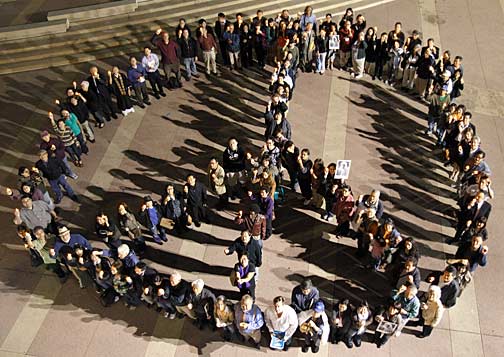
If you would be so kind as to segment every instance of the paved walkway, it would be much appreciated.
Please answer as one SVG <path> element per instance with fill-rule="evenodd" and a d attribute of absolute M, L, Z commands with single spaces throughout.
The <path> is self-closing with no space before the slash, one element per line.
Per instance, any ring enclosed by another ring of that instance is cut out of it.
<path fill-rule="evenodd" d="M 323 157 L 327 162 L 345 158 L 353 160 L 350 182 L 356 195 L 377 187 L 382 191 L 387 213 L 395 219 L 402 234 L 415 237 L 421 245 L 423 257 L 420 264 L 424 276 L 430 270 L 441 269 L 446 256 L 455 250 L 440 243 L 453 233 L 453 220 L 446 214 L 454 202 L 446 171 L 437 159 L 438 153 L 431 139 L 423 136 L 425 106 L 379 83 L 366 80 L 355 82 L 342 72 L 329 72 L 325 76 L 301 74 L 289 116 L 296 144 L 311 149 L 313 157 Z M 241 137 L 246 148 L 257 150 L 263 135 L 261 115 L 265 104 L 264 78 L 254 72 L 248 71 L 235 75 L 224 74 L 221 78 L 195 80 L 148 108 L 113 123 L 100 131 L 75 185 L 85 197 L 80 207 L 64 200 L 62 216 L 73 224 L 73 230 L 92 230 L 94 212 L 101 208 L 114 213 L 117 202 L 125 201 L 135 208 L 144 194 L 154 192 L 158 198 L 166 182 L 180 182 L 188 172 L 202 178 L 209 158 L 220 153 L 230 135 Z M 387 31 L 400 18 L 406 30 L 421 29 L 426 37 L 433 37 L 452 53 L 464 55 L 466 87 L 463 100 L 470 108 L 494 175 L 493 179 L 497 195 L 490 223 L 489 266 L 478 271 L 475 281 L 427 341 L 412 336 L 415 328 L 407 328 L 402 336 L 379 350 L 367 342 L 357 351 L 339 345 L 324 346 L 320 354 L 350 356 L 372 353 L 377 356 L 488 356 L 500 356 L 504 347 L 503 306 L 497 303 L 504 292 L 498 279 L 502 274 L 502 242 L 498 239 L 504 232 L 497 223 L 502 214 L 503 160 L 504 126 L 499 120 L 503 110 L 499 55 L 504 44 L 502 37 L 489 38 L 488 19 L 496 29 L 491 34 L 503 33 L 504 21 L 503 8 L 498 0 L 463 1 L 399 0 L 364 12 L 369 23 Z M 266 346 L 259 353 L 245 346 L 223 343 L 217 334 L 197 331 L 192 324 L 182 321 L 169 321 L 142 307 L 131 313 L 120 304 L 106 309 L 101 307 L 93 290 L 80 290 L 72 279 L 62 286 L 48 273 L 30 268 L 26 254 L 19 245 L 10 221 L 13 202 L 0 201 L 0 220 L 4 232 L 0 252 L 0 283 L 2 294 L 0 334 L 0 356 L 60 356 L 70 352 L 74 356 L 189 356 L 198 354 L 216 356 L 248 356 L 267 352 Z M 300 208 L 297 198 L 289 197 L 287 204 L 278 210 L 274 237 L 265 244 L 263 265 L 258 290 L 258 304 L 265 308 L 277 294 L 287 296 L 302 276 L 311 276 L 325 298 L 345 296 L 379 302 L 390 291 L 383 276 L 369 273 L 354 256 L 355 242 L 345 239 L 337 240 L 330 233 L 334 227 L 319 220 L 318 213 Z M 87 65 L 0 77 L 1 131 L 0 182 L 15 183 L 15 167 L 33 162 L 38 130 L 47 127 L 45 114 L 52 99 L 61 93 L 69 80 L 82 77 Z M 201 278 L 220 293 L 235 295 L 227 276 L 235 257 L 224 257 L 223 249 L 238 233 L 231 220 L 239 206 L 236 202 L 229 211 L 213 216 L 212 223 L 181 237 L 172 237 L 164 246 L 150 245 L 147 260 L 160 271 L 180 270 L 185 279 Z M 286 355 L 302 355 L 299 348 L 294 348 Z M 124 58 L 106 62 L 123 65 Z"/>

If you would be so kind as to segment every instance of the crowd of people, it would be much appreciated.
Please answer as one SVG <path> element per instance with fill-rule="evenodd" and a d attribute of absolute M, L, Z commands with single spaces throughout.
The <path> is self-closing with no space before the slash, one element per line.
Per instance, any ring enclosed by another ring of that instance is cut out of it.
<path fill-rule="evenodd" d="M 478 266 L 486 266 L 488 249 L 483 243 L 489 238 L 486 226 L 494 193 L 491 187 L 490 171 L 471 114 L 464 105 L 455 103 L 463 88 L 462 57 L 456 55 L 452 64 L 450 51 L 441 51 L 430 38 L 424 46 L 418 30 L 407 38 L 398 22 L 391 32 L 382 32 L 378 40 L 376 27 L 367 27 L 365 18 L 349 9 L 337 24 L 328 13 L 320 23 L 309 5 L 303 13 L 292 17 L 286 9 L 275 18 L 266 19 L 260 9 L 250 23 L 240 13 L 233 24 L 221 12 L 213 28 L 202 18 L 194 32 L 182 19 L 173 33 L 157 29 L 141 60 L 130 56 L 130 66 L 124 74 L 117 66 L 103 74 L 96 65 L 90 68 L 90 76 L 79 85 L 75 81 L 65 92 L 66 97 L 55 101 L 61 110 L 59 119 L 50 111 L 48 117 L 53 134 L 46 130 L 41 132 L 39 159 L 32 167 L 19 167 L 19 189 L 4 187 L 4 193 L 22 205 L 13 212 L 17 233 L 29 252 L 33 266 L 44 265 L 64 281 L 73 275 L 82 289 L 94 285 L 104 307 L 122 300 L 131 310 L 142 304 L 152 307 L 169 319 L 188 317 L 201 329 L 207 327 L 220 330 L 224 339 L 249 340 L 257 349 L 266 335 L 271 348 L 287 350 L 296 339 L 304 352 L 318 352 L 321 342 L 343 343 L 349 348 L 361 346 L 363 334 L 374 324 L 374 341 L 379 349 L 393 336 L 399 336 L 405 324 L 423 326 L 417 337 L 428 337 L 441 320 L 444 310 L 453 307 Z M 453 187 L 457 188 L 456 235 L 447 242 L 460 246 L 444 270 L 422 277 L 419 270 L 420 250 L 415 240 L 400 234 L 391 218 L 387 216 L 378 190 L 356 197 L 347 181 L 336 176 L 336 163 L 325 164 L 319 157 L 312 161 L 309 148 L 298 148 L 292 140 L 292 127 L 287 118 L 299 71 L 324 74 L 327 69 L 348 70 L 356 80 L 366 75 L 386 81 L 389 85 L 415 91 L 428 105 L 427 135 L 435 134 L 446 164 L 452 166 Z M 174 184 L 167 184 L 160 201 L 146 195 L 135 210 L 122 201 L 117 204 L 117 213 L 97 212 L 94 233 L 106 246 L 105 250 L 95 247 L 81 234 L 73 232 L 59 219 L 56 207 L 66 195 L 75 202 L 81 201 L 66 178 L 78 179 L 71 166 L 83 167 L 83 154 L 88 154 L 87 142 L 95 142 L 95 132 L 90 124 L 91 115 L 99 129 L 110 121 L 151 104 L 147 80 L 156 99 L 166 96 L 165 88 L 173 90 L 182 86 L 181 63 L 185 68 L 185 81 L 199 76 L 196 62 L 201 52 L 206 75 L 219 75 L 216 63 L 218 53 L 223 67 L 233 71 L 253 66 L 265 71 L 265 64 L 272 64 L 269 100 L 265 110 L 265 142 L 259 153 L 242 148 L 239 138 L 230 137 L 225 151 L 208 162 L 206 184 L 189 174 L 180 192 Z M 319 210 L 322 220 L 333 222 L 336 235 L 356 239 L 356 254 L 372 272 L 382 273 L 390 280 L 391 292 L 381 306 L 371 306 L 365 301 L 351 301 L 344 297 L 336 297 L 331 301 L 322 298 L 310 279 L 304 279 L 292 292 L 290 303 L 285 296 L 277 296 L 264 311 L 255 302 L 263 246 L 272 235 L 276 206 L 284 201 L 286 194 L 300 196 L 303 206 Z M 215 296 L 201 278 L 189 283 L 176 270 L 167 275 L 156 271 L 141 259 L 146 251 L 145 227 L 156 244 L 162 245 L 170 235 L 191 234 L 191 229 L 210 222 L 208 190 L 219 199 L 214 209 L 221 210 L 238 199 L 242 208 L 233 219 L 241 235 L 224 250 L 225 255 L 238 255 L 228 280 L 239 291 L 240 300 L 234 304 L 224 296 Z M 431 285 L 427 291 L 419 292 L 422 278 Z"/>

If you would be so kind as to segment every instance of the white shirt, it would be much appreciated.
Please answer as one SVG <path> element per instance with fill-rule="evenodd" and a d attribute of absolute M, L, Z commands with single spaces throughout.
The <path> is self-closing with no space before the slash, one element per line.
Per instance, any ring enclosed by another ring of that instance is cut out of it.
<path fill-rule="evenodd" d="M 269 332 L 278 331 L 285 332 L 285 336 L 284 338 L 286 341 L 292 337 L 296 330 L 298 326 L 298 320 L 297 315 L 294 309 L 288 305 L 284 305 L 282 314 L 279 318 L 276 312 L 274 306 L 268 308 L 265 313 L 265 321 L 268 328 Z"/>

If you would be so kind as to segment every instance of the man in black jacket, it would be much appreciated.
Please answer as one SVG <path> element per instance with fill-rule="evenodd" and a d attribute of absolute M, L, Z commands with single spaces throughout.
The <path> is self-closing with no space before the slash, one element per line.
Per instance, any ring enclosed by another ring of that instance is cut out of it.
<path fill-rule="evenodd" d="M 254 278 L 257 283 L 259 272 L 259 268 L 262 264 L 262 249 L 260 244 L 258 240 L 251 239 L 248 230 L 243 230 L 240 237 L 238 238 L 224 251 L 226 255 L 230 255 L 236 252 L 238 257 L 238 262 L 242 256 L 246 254 L 250 262 L 255 266 L 255 273 Z"/>
<path fill-rule="evenodd" d="M 228 145 L 223 154 L 223 167 L 225 172 L 227 185 L 226 190 L 230 195 L 231 200 L 233 200 L 240 195 L 240 181 L 243 179 L 245 167 L 245 154 L 244 150 L 240 147 L 238 142 L 236 138 L 232 137 L 228 141 Z"/>
<path fill-rule="evenodd" d="M 189 81 L 192 75 L 198 78 L 199 76 L 196 66 L 195 61 L 197 61 L 197 42 L 190 36 L 189 31 L 186 27 L 182 33 L 182 37 L 178 41 L 181 51 L 181 56 L 185 66 L 186 72 L 186 80 Z"/>
<path fill-rule="evenodd" d="M 214 306 L 216 299 L 215 295 L 207 288 L 206 288 L 202 279 L 197 279 L 191 283 L 191 287 L 192 291 L 190 294 L 190 301 L 188 305 L 188 308 L 193 311 L 196 318 L 196 324 L 201 331 L 205 325 L 213 326 L 213 320 Z"/>
<path fill-rule="evenodd" d="M 170 292 L 169 301 L 173 306 L 179 315 L 180 316 L 186 315 L 192 319 L 195 319 L 194 313 L 188 306 L 190 302 L 191 287 L 189 283 L 181 278 L 181 276 L 178 272 L 174 271 L 170 276 Z M 175 318 L 175 314 L 170 314 L 169 316 L 170 320 Z"/>
<path fill-rule="evenodd" d="M 188 212 L 192 219 L 196 227 L 201 227 L 201 220 L 207 223 L 209 223 L 206 210 L 207 202 L 207 190 L 206 186 L 199 182 L 197 182 L 195 177 L 191 174 L 186 177 L 187 184 L 184 187 L 184 194 L 187 199 L 187 208 Z"/>
<path fill-rule="evenodd" d="M 106 114 L 110 115 L 112 118 L 117 119 L 116 110 L 115 112 L 110 93 L 108 88 L 106 76 L 104 74 L 100 74 L 96 66 L 92 66 L 90 69 L 90 75 L 87 79 L 87 82 L 89 82 L 89 89 L 94 92 L 98 96 L 98 100 L 101 104 Z"/>
<path fill-rule="evenodd" d="M 449 308 L 453 307 L 456 303 L 457 298 L 459 294 L 460 290 L 459 284 L 456 279 L 457 271 L 455 267 L 451 265 L 448 265 L 443 272 L 434 272 L 430 274 L 427 278 L 427 282 L 439 286 L 441 289 L 441 296 L 440 300 L 445 308 Z"/>
<path fill-rule="evenodd" d="M 134 269 L 133 284 L 135 292 L 140 299 L 144 301 L 150 306 L 154 303 L 151 290 L 154 285 L 154 278 L 158 275 L 157 271 L 147 266 L 148 265 L 144 262 L 141 261 L 136 264 Z"/>
<path fill-rule="evenodd" d="M 73 201 L 77 202 L 80 201 L 67 181 L 65 175 L 69 175 L 67 167 L 62 161 L 56 157 L 49 157 L 47 150 L 39 150 L 39 156 L 40 160 L 37 161 L 35 165 L 37 170 L 42 173 L 44 177 L 48 180 L 51 187 L 56 196 L 54 203 L 56 204 L 60 203 L 63 196 L 63 193 L 60 186 L 64 188 L 67 194 Z"/>
<path fill-rule="evenodd" d="M 227 46 L 227 42 L 223 37 L 224 34 L 228 25 L 226 18 L 224 13 L 219 13 L 218 15 L 218 19 L 215 23 L 214 31 L 215 31 L 216 38 L 215 38 L 219 43 L 220 51 L 219 51 L 222 57 L 224 65 L 229 65 L 229 57 L 228 57 L 226 48 Z"/>

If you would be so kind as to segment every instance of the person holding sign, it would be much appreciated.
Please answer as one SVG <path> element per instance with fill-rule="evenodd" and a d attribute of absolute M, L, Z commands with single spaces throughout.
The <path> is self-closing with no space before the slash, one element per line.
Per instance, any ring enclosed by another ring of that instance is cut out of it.
<path fill-rule="evenodd" d="M 396 302 L 390 304 L 387 309 L 382 309 L 375 317 L 376 322 L 378 322 L 374 337 L 374 342 L 377 346 L 377 348 L 381 348 L 384 344 L 385 345 L 392 335 L 396 332 L 399 325 L 401 324 L 402 318 L 400 314 L 401 306 L 400 302 Z"/>
<path fill-rule="evenodd" d="M 286 352 L 292 343 L 292 338 L 298 326 L 297 314 L 294 309 L 285 303 L 285 298 L 281 296 L 276 296 L 273 301 L 273 306 L 270 306 L 265 312 L 265 322 L 271 336 L 270 349 L 282 349 Z"/>

